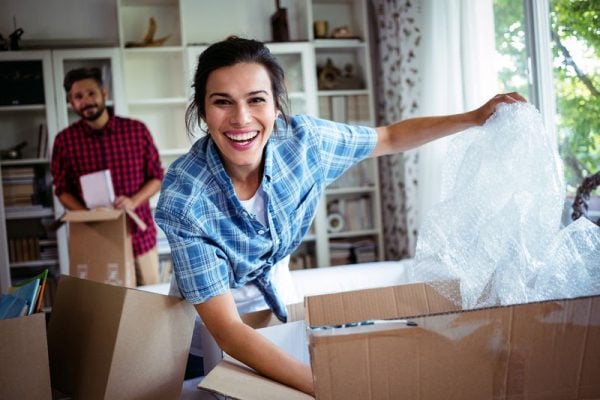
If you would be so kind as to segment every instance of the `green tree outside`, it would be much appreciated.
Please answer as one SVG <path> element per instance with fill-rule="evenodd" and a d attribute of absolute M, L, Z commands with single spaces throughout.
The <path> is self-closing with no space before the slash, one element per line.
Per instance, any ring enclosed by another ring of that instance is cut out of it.
<path fill-rule="evenodd" d="M 557 121 L 559 148 L 565 167 L 565 176 L 569 192 L 573 193 L 583 178 L 600 171 L 600 0 L 550 0 L 550 19 L 555 89 L 558 116 Z M 496 33 L 496 48 L 503 60 L 498 77 L 501 90 L 520 92 L 528 96 L 529 90 L 527 79 L 527 63 L 524 12 L 523 0 L 494 0 L 494 6 Z"/>

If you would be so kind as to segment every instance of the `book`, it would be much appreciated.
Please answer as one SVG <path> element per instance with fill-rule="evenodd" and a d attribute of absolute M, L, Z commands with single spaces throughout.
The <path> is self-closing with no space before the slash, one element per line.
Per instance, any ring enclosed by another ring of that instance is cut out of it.
<path fill-rule="evenodd" d="M 27 315 L 34 313 L 38 305 L 38 298 L 40 295 L 42 281 L 46 282 L 48 271 L 46 268 L 45 270 L 37 275 L 25 280 L 10 288 L 9 289 L 9 294 L 19 297 L 25 300 L 28 306 Z"/>
<path fill-rule="evenodd" d="M 19 297 L 12 294 L 6 294 L 4 295 L 0 295 L 0 319 L 6 319 L 18 317 L 25 315 L 28 309 L 28 305 L 25 299 Z"/>
<path fill-rule="evenodd" d="M 104 207 L 108 207 L 112 208 L 115 198 L 114 190 L 110 170 L 107 169 L 80 176 L 80 182 L 84 200 L 86 204 L 87 208 L 91 209 Z"/>
<path fill-rule="evenodd" d="M 42 311 L 42 308 L 46 286 L 48 273 L 48 269 L 45 269 L 39 276 L 41 276 L 40 287 L 37 298 L 35 307 L 34 312 L 37 313 Z"/>
<path fill-rule="evenodd" d="M 40 281 L 37 277 L 24 283 L 19 284 L 19 286 L 15 286 L 9 289 L 9 294 L 19 297 L 25 300 L 28 306 L 28 309 L 26 315 L 32 314 L 35 308 L 37 297 L 39 291 L 39 287 Z"/>
<path fill-rule="evenodd" d="M 38 151 L 37 155 L 39 159 L 44 159 L 48 158 L 48 132 L 46 124 L 41 123 L 39 127 L 38 140 L 38 145 L 37 149 Z"/>

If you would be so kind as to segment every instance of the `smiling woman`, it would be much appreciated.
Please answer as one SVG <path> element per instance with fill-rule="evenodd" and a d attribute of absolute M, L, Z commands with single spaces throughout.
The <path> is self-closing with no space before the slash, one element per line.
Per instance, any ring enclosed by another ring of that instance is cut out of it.
<path fill-rule="evenodd" d="M 187 113 L 188 130 L 192 132 L 194 123 L 202 121 L 209 134 L 197 140 L 190 151 L 172 164 L 165 178 L 155 217 L 170 242 L 176 291 L 193 304 L 209 332 L 224 351 L 268 377 L 308 393 L 314 393 L 311 370 L 272 344 L 242 321 L 239 314 L 269 307 L 282 322 L 287 320 L 286 304 L 299 301 L 294 292 L 288 265 L 290 256 L 308 232 L 325 188 L 350 168 L 366 158 L 400 152 L 484 122 L 501 102 L 524 101 L 517 93 L 497 95 L 479 108 L 467 113 L 446 116 L 417 118 L 375 128 L 338 123 L 305 115 L 287 115 L 285 106 L 287 102 L 283 71 L 265 45 L 258 41 L 232 37 L 208 47 L 199 57 L 194 82 L 194 100 Z"/>

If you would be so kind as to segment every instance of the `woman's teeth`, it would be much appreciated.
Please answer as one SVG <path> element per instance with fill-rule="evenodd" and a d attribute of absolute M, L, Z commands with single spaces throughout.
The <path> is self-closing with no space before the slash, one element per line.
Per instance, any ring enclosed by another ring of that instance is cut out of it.
<path fill-rule="evenodd" d="M 237 142 L 244 142 L 249 141 L 255 138 L 259 134 L 255 131 L 250 131 L 252 132 L 246 132 L 246 133 L 231 135 L 233 134 L 226 134 L 227 137 L 231 140 Z"/>

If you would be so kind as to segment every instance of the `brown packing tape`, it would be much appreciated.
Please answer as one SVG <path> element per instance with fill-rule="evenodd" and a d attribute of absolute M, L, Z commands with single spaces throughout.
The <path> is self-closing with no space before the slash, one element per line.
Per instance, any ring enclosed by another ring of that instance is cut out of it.
<path fill-rule="evenodd" d="M 144 231 L 147 229 L 147 225 L 141 220 L 133 210 L 125 209 L 125 211 L 129 217 L 133 220 L 140 230 Z"/>

